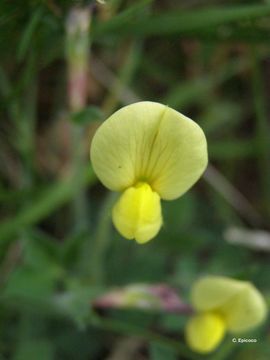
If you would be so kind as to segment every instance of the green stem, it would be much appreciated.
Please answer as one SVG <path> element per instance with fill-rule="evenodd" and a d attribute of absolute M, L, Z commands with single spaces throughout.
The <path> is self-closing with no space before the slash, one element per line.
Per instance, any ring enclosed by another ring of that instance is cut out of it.
<path fill-rule="evenodd" d="M 232 338 L 225 340 L 225 341 L 214 355 L 209 358 L 209 360 L 224 360 L 231 359 L 233 358 L 232 354 L 235 349 L 235 345 L 236 345 L 232 340 L 233 336 L 230 337 Z"/>
<path fill-rule="evenodd" d="M 72 138 L 73 146 L 73 168 L 74 174 L 78 174 L 82 173 L 82 169 L 84 169 L 85 165 L 84 142 L 84 134 L 85 130 L 83 126 L 81 127 L 75 124 L 73 126 L 73 140 Z M 75 219 L 74 221 L 76 230 L 80 230 L 87 229 L 88 225 L 88 212 L 87 199 L 86 192 L 84 188 L 80 188 L 81 190 L 77 192 L 76 196 L 75 196 L 73 205 L 74 207 L 74 215 Z M 74 176 L 74 187 L 77 189 L 80 182 L 79 176 Z"/>
<path fill-rule="evenodd" d="M 111 192 L 107 197 L 99 215 L 99 219 L 96 232 L 93 237 L 94 243 L 88 241 L 85 248 L 83 250 L 84 252 L 82 256 L 84 260 L 83 261 L 83 265 L 86 271 L 86 274 L 90 272 L 91 278 L 94 283 L 102 285 L 105 281 L 105 259 L 106 253 L 110 244 L 111 237 L 110 235 L 112 223 L 111 218 L 111 211 L 112 207 L 116 200 L 117 194 Z M 88 258 L 90 253 L 90 259 Z"/>

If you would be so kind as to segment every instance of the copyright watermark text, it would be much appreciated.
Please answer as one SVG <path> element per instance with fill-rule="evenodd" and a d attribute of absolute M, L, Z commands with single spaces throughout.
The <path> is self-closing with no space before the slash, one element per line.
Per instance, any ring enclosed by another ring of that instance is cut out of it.
<path fill-rule="evenodd" d="M 232 338 L 232 342 L 235 343 L 257 343 L 257 339 L 255 338 Z"/>

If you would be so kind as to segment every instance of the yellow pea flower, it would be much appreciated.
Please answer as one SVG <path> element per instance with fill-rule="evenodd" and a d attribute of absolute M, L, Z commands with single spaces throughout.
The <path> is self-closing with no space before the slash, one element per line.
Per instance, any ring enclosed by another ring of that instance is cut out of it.
<path fill-rule="evenodd" d="M 190 347 L 195 351 L 202 353 L 211 352 L 219 345 L 227 331 L 233 334 L 239 334 L 254 328 L 261 324 L 265 320 L 267 313 L 267 307 L 264 299 L 260 292 L 249 282 L 236 280 L 224 277 L 216 276 L 209 276 L 201 279 L 194 284 L 191 295 L 191 299 L 193 306 L 197 313 L 191 317 L 186 326 L 186 340 Z"/>
<path fill-rule="evenodd" d="M 207 145 L 203 131 L 195 122 L 176 111 L 164 105 L 153 102 L 139 102 L 120 109 L 106 120 L 99 128 L 95 134 L 91 146 L 90 155 L 94 171 L 104 185 L 110 190 L 122 192 L 113 210 L 113 223 L 119 232 L 128 239 L 134 239 L 139 243 L 144 243 L 156 236 L 162 225 L 162 216 L 160 200 L 172 200 L 181 196 L 197 181 L 204 171 L 207 165 Z"/>

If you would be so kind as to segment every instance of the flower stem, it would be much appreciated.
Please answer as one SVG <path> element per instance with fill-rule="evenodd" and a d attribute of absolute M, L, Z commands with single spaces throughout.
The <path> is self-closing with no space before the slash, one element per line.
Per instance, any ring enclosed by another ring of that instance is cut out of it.
<path fill-rule="evenodd" d="M 109 193 L 106 198 L 100 212 L 97 226 L 96 231 L 91 241 L 86 241 L 81 258 L 82 258 L 82 262 L 83 272 L 87 275 L 85 276 L 90 276 L 92 283 L 102 285 L 106 282 L 105 269 L 105 259 L 106 253 L 110 244 L 111 220 L 111 209 L 116 199 L 117 195 L 116 193 Z"/>

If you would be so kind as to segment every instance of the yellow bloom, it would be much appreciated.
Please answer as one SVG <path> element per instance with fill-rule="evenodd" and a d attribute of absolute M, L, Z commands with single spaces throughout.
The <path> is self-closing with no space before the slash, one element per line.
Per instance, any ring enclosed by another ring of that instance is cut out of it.
<path fill-rule="evenodd" d="M 116 112 L 103 123 L 97 131 L 92 142 L 90 154 L 94 170 L 101 181 L 110 190 L 123 192 L 113 211 L 113 221 L 120 234 L 129 239 L 134 239 L 140 243 L 147 242 L 157 234 L 162 224 L 162 219 L 160 199 L 169 200 L 176 199 L 184 193 L 199 179 L 207 165 L 207 149 L 206 140 L 203 132 L 197 124 L 188 118 L 174 110 L 162 104 L 151 102 L 140 102 L 125 107 Z"/>
<path fill-rule="evenodd" d="M 202 353 L 206 353 L 210 352 L 217 347 L 223 338 L 225 333 L 225 325 L 224 321 L 220 315 L 213 312 L 203 313 L 198 315 L 192 316 L 190 320 L 187 325 L 186 334 L 187 341 L 190 347 L 195 351 Z"/>
<path fill-rule="evenodd" d="M 192 291 L 191 298 L 194 309 L 199 313 L 190 318 L 186 328 L 186 338 L 189 345 L 194 351 L 203 353 L 212 351 L 217 347 L 224 337 L 226 331 L 235 334 L 244 332 L 254 328 L 261 324 L 265 320 L 267 313 L 267 308 L 264 299 L 260 293 L 251 283 L 218 276 L 208 276 L 195 283 Z"/>
<path fill-rule="evenodd" d="M 121 234 L 128 239 L 136 239 L 138 243 L 144 243 L 157 234 L 162 224 L 162 220 L 160 198 L 158 194 L 152 190 L 150 186 L 146 183 L 138 183 L 135 187 L 131 187 L 124 191 L 124 192 L 115 206 L 113 210 L 113 221 L 116 227 Z"/>

